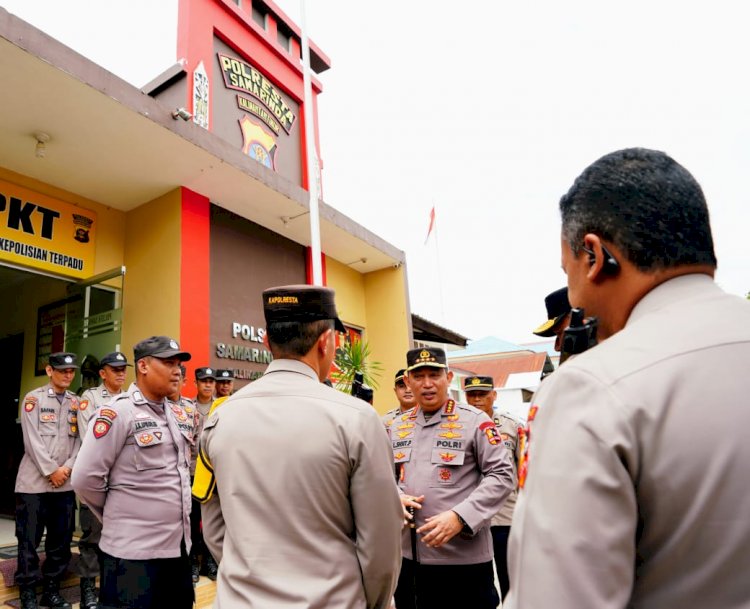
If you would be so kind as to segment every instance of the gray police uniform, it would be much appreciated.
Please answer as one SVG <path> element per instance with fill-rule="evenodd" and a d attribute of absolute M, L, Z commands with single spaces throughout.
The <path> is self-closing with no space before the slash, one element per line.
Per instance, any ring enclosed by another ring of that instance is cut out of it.
<path fill-rule="evenodd" d="M 383 415 L 382 414 L 381 420 L 387 429 L 391 424 L 395 417 L 402 413 L 400 406 L 395 408 L 390 410 Z"/>
<path fill-rule="evenodd" d="M 61 466 L 73 468 L 81 445 L 77 421 L 79 401 L 77 395 L 66 390 L 61 404 L 51 385 L 47 384 L 26 394 L 21 411 L 21 424 L 24 446 L 24 453 L 17 474 L 15 489 L 18 498 L 16 512 L 16 535 L 18 539 L 18 570 L 15 578 L 19 586 L 30 586 L 40 579 L 39 563 L 36 549 L 40 542 L 46 523 L 47 529 L 45 548 L 47 557 L 42 569 L 45 578 L 58 581 L 70 561 L 70 547 L 75 500 L 70 478 L 58 488 L 53 488 L 47 478 Z"/>
<path fill-rule="evenodd" d="M 529 443 L 521 465 L 528 470 L 516 509 L 510 544 L 511 593 L 509 606 L 518 609 L 612 609 L 619 608 L 658 609 L 693 607 L 750 608 L 750 582 L 745 571 L 750 562 L 750 491 L 748 484 L 750 410 L 746 406 L 750 388 L 747 363 L 750 359 L 750 302 L 723 293 L 708 275 L 679 276 L 656 287 L 638 302 L 623 329 L 593 349 L 569 361 L 542 383 L 529 416 Z"/>
<path fill-rule="evenodd" d="M 230 396 L 205 422 L 201 443 L 216 476 L 216 493 L 203 507 L 204 538 L 210 550 L 220 563 L 215 609 L 242 607 L 328 609 L 389 608 L 399 566 L 399 538 L 402 525 L 402 510 L 394 480 L 388 441 L 381 422 L 371 405 L 323 385 L 309 366 L 297 360 L 280 359 L 272 361 L 263 377 Z"/>
<path fill-rule="evenodd" d="M 102 525 L 100 520 L 93 515 L 85 502 L 81 501 L 79 516 L 81 527 L 83 533 L 79 541 L 79 559 L 76 570 L 80 577 L 97 577 L 100 573 L 100 566 L 98 558 L 98 546 L 101 536 Z M 103 383 L 97 387 L 86 390 L 81 396 L 78 411 L 78 418 L 79 432 L 82 439 L 86 437 L 89 421 L 96 410 L 109 402 L 112 398 L 120 393 L 111 394 Z"/>
<path fill-rule="evenodd" d="M 190 480 L 189 475 L 190 448 L 192 440 L 192 418 L 182 407 L 165 400 L 156 407 L 145 399 L 133 383 L 128 391 L 118 396 L 107 406 L 99 409 L 87 435 L 73 478 L 74 488 L 90 508 L 104 522 L 100 546 L 103 551 L 113 556 L 132 560 L 178 557 L 182 542 L 189 551 Z"/>

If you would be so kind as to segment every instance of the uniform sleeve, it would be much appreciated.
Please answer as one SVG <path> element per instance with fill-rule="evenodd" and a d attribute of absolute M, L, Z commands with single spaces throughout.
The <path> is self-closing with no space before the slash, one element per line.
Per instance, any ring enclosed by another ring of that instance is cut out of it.
<path fill-rule="evenodd" d="M 55 472 L 59 467 L 55 459 L 52 458 L 39 432 L 39 410 L 41 403 L 40 397 L 29 392 L 24 399 L 23 406 L 21 410 L 21 424 L 25 454 L 29 456 L 39 471 L 45 478 Z M 30 412 L 26 408 L 26 403 L 33 403 L 34 407 Z"/>
<path fill-rule="evenodd" d="M 483 412 L 477 419 L 473 440 L 477 466 L 482 473 L 482 479 L 475 489 L 466 498 L 452 509 L 463 518 L 474 534 L 489 523 L 491 519 L 500 509 L 503 503 L 515 489 L 516 481 L 509 452 L 501 440 L 494 424 Z"/>
<path fill-rule="evenodd" d="M 529 421 L 528 470 L 514 515 L 509 552 L 511 607 L 518 609 L 620 609 L 629 606 L 636 561 L 635 546 L 638 512 L 633 482 L 629 471 L 637 472 L 636 453 L 637 443 L 628 425 L 624 407 L 610 391 L 583 370 L 564 368 L 555 373 L 534 398 L 537 414 Z"/>
<path fill-rule="evenodd" d="M 127 412 L 120 409 L 116 417 L 112 419 L 98 414 L 94 419 L 87 432 L 87 436 L 80 449 L 76 465 L 72 473 L 71 482 L 74 489 L 89 508 L 101 521 L 107 493 L 109 475 L 123 448 L 130 432 L 131 422 Z M 111 403 L 111 410 L 115 410 Z"/>
<path fill-rule="evenodd" d="M 85 438 L 88 427 L 88 424 L 93 413 L 96 409 L 96 404 L 94 396 L 91 389 L 87 389 L 82 395 L 79 403 L 78 418 L 78 422 L 79 432 L 81 440 Z M 80 406 L 85 400 L 87 404 L 85 409 L 81 409 Z"/>
<path fill-rule="evenodd" d="M 223 543 L 226 527 L 221 508 L 218 488 L 214 488 L 212 495 L 206 502 L 201 504 L 201 511 L 203 534 L 204 540 L 211 554 L 220 563 L 223 552 Z M 210 448 L 213 428 L 218 422 L 218 416 L 212 416 L 205 419 L 200 441 L 205 454 L 211 462 Z"/>
<path fill-rule="evenodd" d="M 392 450 L 387 435 L 383 433 L 383 424 L 374 410 L 363 410 L 360 416 L 358 428 L 349 439 L 352 470 L 350 485 L 350 497 L 356 532 L 356 550 L 361 570 L 367 607 L 373 609 L 388 609 L 390 605 L 401 563 L 401 532 L 403 520 L 402 508 L 394 478 Z"/>

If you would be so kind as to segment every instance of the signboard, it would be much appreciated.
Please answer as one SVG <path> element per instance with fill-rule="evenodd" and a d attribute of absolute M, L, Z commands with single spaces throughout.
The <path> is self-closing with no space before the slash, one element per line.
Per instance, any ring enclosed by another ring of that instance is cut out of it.
<path fill-rule="evenodd" d="M 93 275 L 95 256 L 96 214 L 91 211 L 47 196 L 0 179 L 0 260 L 74 278 L 85 278 Z"/>
<path fill-rule="evenodd" d="M 231 336 L 232 342 L 228 343 L 220 342 L 216 344 L 215 354 L 217 358 L 230 360 L 220 366 L 224 368 L 229 368 L 233 370 L 235 379 L 247 380 L 251 381 L 261 377 L 265 368 L 252 370 L 246 367 L 245 363 L 267 365 L 273 361 L 273 356 L 264 343 L 265 329 L 261 327 L 251 326 L 234 320 L 231 324 Z"/>

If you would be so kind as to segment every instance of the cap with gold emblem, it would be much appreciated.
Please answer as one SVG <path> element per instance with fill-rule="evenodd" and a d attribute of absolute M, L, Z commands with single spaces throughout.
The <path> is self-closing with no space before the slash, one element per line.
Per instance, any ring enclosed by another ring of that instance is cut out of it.
<path fill-rule="evenodd" d="M 138 343 L 134 346 L 134 359 L 137 361 L 147 356 L 151 356 L 163 359 L 175 357 L 182 361 L 187 361 L 191 359 L 191 354 L 181 350 L 177 341 L 166 336 L 153 336 Z"/>
<path fill-rule="evenodd" d="M 213 368 L 209 367 L 200 367 L 195 370 L 195 376 L 196 380 L 215 379 L 216 377 L 216 372 Z"/>
<path fill-rule="evenodd" d="M 297 321 L 295 322 L 309 322 L 319 320 L 334 320 L 336 331 L 345 332 L 345 327 L 338 317 L 335 305 L 335 293 L 332 289 L 320 286 L 300 285 L 292 285 L 269 288 L 263 292 L 263 306 L 266 323 Z"/>
<path fill-rule="evenodd" d="M 234 374 L 232 370 L 228 369 L 216 369 L 214 377 L 217 381 L 228 381 L 234 379 Z"/>
<path fill-rule="evenodd" d="M 120 368 L 125 367 L 129 365 L 126 356 L 121 352 L 114 352 L 104 355 L 100 361 L 100 367 L 107 365 L 113 368 Z"/>
<path fill-rule="evenodd" d="M 426 366 L 430 367 L 447 368 L 447 362 L 445 350 L 437 348 L 418 348 L 409 350 L 406 357 L 407 363 L 407 371 L 411 371 L 417 368 Z"/>
<path fill-rule="evenodd" d="M 396 372 L 394 380 L 394 384 L 398 384 L 400 382 L 404 382 L 405 378 L 405 374 L 406 370 L 404 369 L 400 369 Z"/>
<path fill-rule="evenodd" d="M 492 377 L 488 376 L 468 376 L 464 382 L 464 392 L 477 391 L 490 391 L 494 390 L 494 381 Z"/>
<path fill-rule="evenodd" d="M 79 368 L 77 364 L 77 358 L 76 354 L 68 352 L 57 352 L 49 355 L 48 363 L 52 368 L 57 370 Z"/>
<path fill-rule="evenodd" d="M 571 310 L 571 306 L 568 299 L 568 288 L 564 287 L 553 292 L 545 297 L 545 305 L 547 312 L 548 320 L 535 329 L 533 332 L 537 336 L 548 337 L 554 336 L 556 327 Z"/>

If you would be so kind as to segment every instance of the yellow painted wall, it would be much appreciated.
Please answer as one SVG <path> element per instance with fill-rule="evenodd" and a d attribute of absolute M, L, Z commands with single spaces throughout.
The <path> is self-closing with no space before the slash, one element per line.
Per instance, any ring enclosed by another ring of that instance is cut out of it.
<path fill-rule="evenodd" d="M 340 318 L 346 324 L 364 328 L 364 335 L 370 346 L 373 360 L 382 363 L 382 372 L 378 380 L 379 387 L 375 392 L 374 408 L 383 413 L 396 406 L 392 380 L 397 369 L 404 367 L 405 355 L 411 344 L 411 326 L 406 283 L 405 266 L 390 268 L 363 274 L 330 258 L 326 258 L 327 285 L 336 291 L 336 303 Z"/>
<path fill-rule="evenodd" d="M 134 344 L 153 335 L 166 335 L 179 340 L 180 330 L 181 212 L 181 190 L 177 189 L 165 195 L 128 212 L 126 218 L 125 264 L 127 268 L 124 287 L 122 349 L 132 362 Z M 128 382 L 133 379 L 133 369 L 129 368 Z"/>
<path fill-rule="evenodd" d="M 3 299 L 4 304 L 0 308 L 0 323 L 4 334 L 24 333 L 23 363 L 20 396 L 47 382 L 47 376 L 34 376 L 34 367 L 36 344 L 37 311 L 40 306 L 65 298 L 67 281 L 52 280 L 44 276 L 30 275 L 28 281 L 15 289 L 12 300 Z M 125 228 L 125 213 L 102 204 L 22 175 L 0 168 L 0 178 L 40 193 L 96 212 L 98 225 L 96 233 L 97 237 L 94 275 L 98 274 L 122 265 L 124 258 Z"/>

